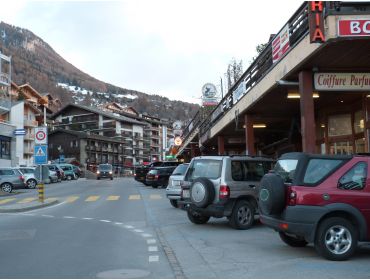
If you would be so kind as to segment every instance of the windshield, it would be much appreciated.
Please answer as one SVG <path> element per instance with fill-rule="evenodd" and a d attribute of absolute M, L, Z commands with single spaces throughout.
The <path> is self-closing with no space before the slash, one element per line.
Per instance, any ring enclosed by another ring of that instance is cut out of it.
<path fill-rule="evenodd" d="M 106 165 L 99 165 L 99 170 L 102 171 L 108 171 L 112 170 L 112 166 L 108 164 L 104 164 Z"/>
<path fill-rule="evenodd" d="M 188 167 L 188 164 L 184 164 L 177 166 L 175 170 L 173 171 L 172 175 L 184 175 Z"/>
<path fill-rule="evenodd" d="M 278 160 L 278 161 L 275 166 L 274 171 L 280 175 L 283 179 L 285 183 L 292 183 L 292 182 L 294 178 L 294 174 L 297 166 L 298 160 L 296 159 L 284 159 L 282 160 Z"/>
<path fill-rule="evenodd" d="M 198 160 L 194 160 L 193 162 L 187 179 L 189 180 L 193 180 L 200 177 L 204 177 L 210 179 L 216 179 L 220 177 L 221 176 L 222 162 L 221 160 L 216 160 L 200 159 Z"/>

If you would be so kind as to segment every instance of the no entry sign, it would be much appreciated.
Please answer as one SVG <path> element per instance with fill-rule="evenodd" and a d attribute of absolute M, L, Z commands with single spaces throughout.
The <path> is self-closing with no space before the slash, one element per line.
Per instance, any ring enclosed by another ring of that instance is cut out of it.
<path fill-rule="evenodd" d="M 35 128 L 35 144 L 38 145 L 42 144 L 45 145 L 47 144 L 47 127 L 39 127 Z"/>

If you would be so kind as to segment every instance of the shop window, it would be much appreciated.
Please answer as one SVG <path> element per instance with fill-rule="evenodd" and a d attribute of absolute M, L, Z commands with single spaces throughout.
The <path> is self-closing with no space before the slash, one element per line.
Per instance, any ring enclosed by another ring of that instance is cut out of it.
<path fill-rule="evenodd" d="M 10 138 L 6 137 L 1 137 L 0 145 L 0 149 L 1 153 L 0 158 L 5 159 L 10 159 L 10 145 L 11 141 Z"/>
<path fill-rule="evenodd" d="M 349 114 L 342 114 L 344 115 L 340 115 L 330 116 L 328 120 L 329 130 L 329 136 L 335 136 L 350 135 L 352 134 L 351 123 L 351 115 Z"/>
<path fill-rule="evenodd" d="M 355 140 L 356 152 L 357 153 L 364 153 L 366 152 L 365 147 L 365 138 L 363 138 Z"/>
<path fill-rule="evenodd" d="M 361 162 L 357 164 L 352 168 L 344 175 L 340 178 L 338 185 L 339 190 L 340 189 L 347 190 L 361 190 L 365 187 L 366 183 L 367 171 L 367 165 L 365 162 Z"/>
<path fill-rule="evenodd" d="M 340 142 L 330 143 L 330 154 L 338 154 L 340 155 L 353 154 L 353 147 L 351 142 L 347 141 L 344 141 Z"/>
<path fill-rule="evenodd" d="M 354 116 L 354 127 L 355 133 L 359 133 L 364 132 L 364 121 L 363 112 L 361 111 L 357 111 Z"/>

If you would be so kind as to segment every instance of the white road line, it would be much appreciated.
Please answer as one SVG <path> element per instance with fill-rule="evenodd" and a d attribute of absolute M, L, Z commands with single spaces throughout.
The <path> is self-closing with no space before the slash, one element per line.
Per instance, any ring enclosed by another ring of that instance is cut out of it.
<path fill-rule="evenodd" d="M 44 217 L 54 218 L 54 216 L 50 215 L 40 215 Z"/>
<path fill-rule="evenodd" d="M 62 218 L 71 219 L 75 219 L 76 217 L 69 216 L 65 216 Z"/>
<path fill-rule="evenodd" d="M 147 239 L 146 242 L 147 240 L 147 244 L 155 244 L 156 242 L 156 240 L 154 239 Z"/>
<path fill-rule="evenodd" d="M 138 233 L 141 233 L 145 231 L 138 229 L 133 230 Z"/>
<path fill-rule="evenodd" d="M 124 227 L 128 229 L 133 229 L 134 227 L 130 225 L 125 225 Z"/>
<path fill-rule="evenodd" d="M 148 249 L 149 252 L 157 252 L 158 251 L 158 247 L 156 246 L 149 246 Z"/>
<path fill-rule="evenodd" d="M 144 238 L 151 237 L 153 236 L 151 234 L 143 233 L 142 235 Z"/>
<path fill-rule="evenodd" d="M 110 223 L 112 221 L 106 220 L 99 220 L 102 222 Z"/>
<path fill-rule="evenodd" d="M 122 225 L 124 223 L 119 222 L 115 222 L 116 225 Z"/>
<path fill-rule="evenodd" d="M 19 215 L 30 216 L 34 216 L 34 214 L 26 213 L 22 213 Z"/>
<path fill-rule="evenodd" d="M 157 255 L 151 255 L 153 256 L 149 256 L 149 262 L 158 262 L 159 260 L 159 256 Z"/>
<path fill-rule="evenodd" d="M 84 220 L 93 220 L 95 218 L 91 218 L 85 217 L 87 218 L 81 218 Z"/>

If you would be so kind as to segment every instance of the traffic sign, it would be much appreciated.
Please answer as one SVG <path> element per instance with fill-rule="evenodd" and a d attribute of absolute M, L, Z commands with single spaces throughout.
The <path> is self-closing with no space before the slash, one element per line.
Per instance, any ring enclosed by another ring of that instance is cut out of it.
<path fill-rule="evenodd" d="M 45 164 L 47 164 L 48 155 L 47 154 L 47 145 L 35 145 L 34 150 L 34 160 L 36 165 Z"/>
<path fill-rule="evenodd" d="M 21 136 L 26 134 L 26 133 L 25 129 L 15 129 L 14 131 L 14 135 L 17 136 Z"/>
<path fill-rule="evenodd" d="M 38 127 L 36 128 L 35 129 L 35 144 L 38 145 L 46 145 L 47 143 L 47 127 Z"/>

